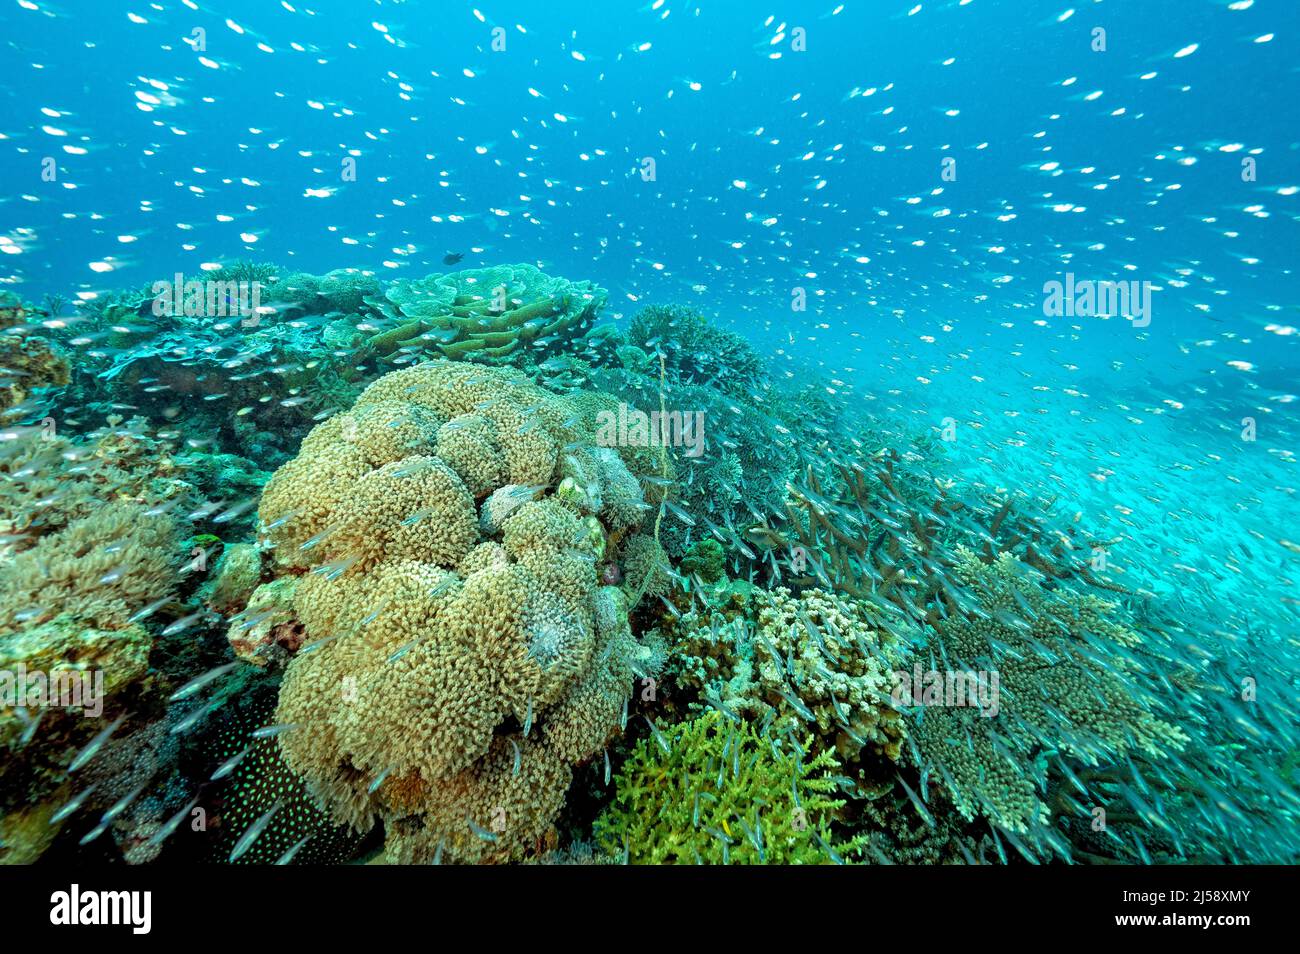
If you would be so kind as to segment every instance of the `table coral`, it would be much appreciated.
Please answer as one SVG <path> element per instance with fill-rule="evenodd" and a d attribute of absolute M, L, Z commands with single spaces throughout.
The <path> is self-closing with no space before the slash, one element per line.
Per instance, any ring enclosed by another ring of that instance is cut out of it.
<path fill-rule="evenodd" d="M 1115 615 L 1116 605 L 1064 586 L 1045 588 L 1041 576 L 1007 553 L 986 564 L 971 550 L 959 550 L 954 576 L 980 600 L 980 613 L 951 618 L 938 627 L 938 649 L 947 666 L 998 673 L 999 713 L 991 718 L 972 706 L 921 705 L 910 729 L 922 759 L 946 784 L 960 813 L 968 819 L 980 814 L 1015 832 L 1026 832 L 1047 818 L 1041 794 L 1048 753 L 1062 752 L 1091 766 L 1135 751 L 1157 759 L 1182 749 L 1188 739 L 1181 729 L 1157 716 L 1154 699 L 1133 676 L 1131 651 L 1143 637 Z"/>
<path fill-rule="evenodd" d="M 436 274 L 415 281 L 397 280 L 386 289 L 384 308 L 396 325 L 369 338 L 369 347 L 380 356 L 414 345 L 451 358 L 495 361 L 508 358 L 524 346 L 557 335 L 574 335 L 586 328 L 607 299 L 606 292 L 589 282 L 572 282 L 546 275 L 532 265 L 520 264 Z M 370 298 L 371 305 L 382 304 Z"/>
<path fill-rule="evenodd" d="M 363 832 L 382 819 L 390 861 L 499 861 L 521 858 L 544 844 L 569 786 L 573 765 L 595 755 L 616 732 L 635 675 L 655 654 L 632 638 L 625 601 L 599 586 L 591 540 L 645 509 L 631 507 L 636 480 L 618 455 L 602 455 L 592 445 L 592 421 L 562 397 L 537 388 L 516 372 L 441 361 L 390 373 L 370 386 L 353 409 L 319 424 L 265 488 L 259 513 L 279 576 L 298 577 L 292 602 L 307 644 L 287 668 L 275 721 L 296 726 L 279 737 L 285 760 L 336 820 Z M 555 494 L 567 454 L 600 464 L 582 471 L 599 508 Z M 613 512 L 603 502 L 622 501 Z"/>

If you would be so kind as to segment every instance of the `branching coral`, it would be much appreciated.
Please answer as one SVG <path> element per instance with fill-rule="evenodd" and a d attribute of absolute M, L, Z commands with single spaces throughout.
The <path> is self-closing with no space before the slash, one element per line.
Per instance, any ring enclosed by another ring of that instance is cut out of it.
<path fill-rule="evenodd" d="M 633 319 L 627 336 L 633 346 L 664 353 L 671 378 L 683 384 L 707 384 L 733 397 L 747 397 L 767 386 L 766 364 L 742 336 L 718 327 L 690 307 L 673 305 L 644 307 Z M 639 359 L 625 351 L 627 363 L 635 365 Z"/>
<path fill-rule="evenodd" d="M 605 499 L 632 503 L 628 490 L 636 484 L 617 455 L 605 457 L 590 446 L 590 426 L 566 399 L 542 390 L 514 373 L 443 361 L 391 373 L 369 387 L 352 410 L 322 423 L 304 440 L 300 455 L 277 472 L 266 488 L 259 513 L 281 575 L 299 576 L 292 602 L 308 643 L 287 669 L 276 720 L 297 727 L 279 737 L 285 759 L 334 818 L 363 832 L 378 818 L 386 824 L 386 855 L 396 861 L 517 859 L 543 846 L 571 779 L 571 766 L 594 755 L 617 730 L 634 673 L 654 655 L 631 636 L 622 594 L 597 584 L 596 556 L 609 530 Z M 576 498 L 552 492 L 564 471 L 564 447 L 601 465 L 582 470 L 583 494 Z"/>
<path fill-rule="evenodd" d="M 753 396 L 733 397 L 710 385 L 687 384 L 656 375 L 606 368 L 592 374 L 593 385 L 627 405 L 624 414 L 666 412 L 681 419 L 684 425 L 668 436 L 668 449 L 677 483 L 672 495 L 684 517 L 674 513 L 664 520 L 662 542 L 673 556 L 680 556 L 693 541 L 712 534 L 734 547 L 748 549 L 738 534 L 751 522 L 767 520 L 784 507 L 786 480 L 793 476 L 798 452 L 788 432 L 758 404 Z M 656 433 L 653 450 L 661 443 Z"/>
<path fill-rule="evenodd" d="M 732 723 L 714 712 L 673 727 L 671 731 L 640 741 L 615 778 L 616 798 L 594 825 L 597 845 L 604 852 L 636 864 L 825 864 L 845 861 L 857 851 L 859 842 L 839 843 L 831 832 L 830 821 L 844 801 L 832 798 L 836 760 L 829 750 L 805 757 L 788 742 L 763 733 L 752 723 Z"/>

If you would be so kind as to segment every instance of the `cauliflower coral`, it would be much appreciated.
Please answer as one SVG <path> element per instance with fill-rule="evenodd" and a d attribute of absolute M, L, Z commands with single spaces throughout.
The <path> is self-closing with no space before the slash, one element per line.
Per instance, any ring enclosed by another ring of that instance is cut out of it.
<path fill-rule="evenodd" d="M 336 820 L 364 832 L 380 819 L 385 825 L 387 858 L 400 864 L 446 859 L 471 862 L 516 860 L 546 843 L 571 781 L 572 766 L 595 755 L 618 730 L 633 678 L 655 655 L 632 637 L 624 594 L 597 581 L 607 534 L 633 530 L 645 511 L 638 483 L 619 456 L 591 446 L 591 421 L 564 398 L 534 386 L 516 372 L 436 361 L 388 374 L 367 388 L 350 411 L 322 422 L 304 440 L 299 456 L 280 468 L 264 490 L 259 515 L 280 576 L 294 579 L 293 608 L 307 635 L 283 678 L 276 723 L 294 726 L 279 737 L 286 762 Z"/>
<path fill-rule="evenodd" d="M 906 627 L 871 601 L 845 598 L 813 588 L 796 597 L 784 587 L 770 592 L 755 588 L 750 594 L 755 622 L 712 608 L 683 615 L 676 650 L 679 686 L 701 690 L 707 702 L 756 719 L 772 713 L 780 730 L 800 734 L 810 729 L 846 763 L 859 761 L 865 751 L 898 762 L 906 732 L 903 717 L 890 703 L 891 672 L 900 665 L 907 651 Z"/>

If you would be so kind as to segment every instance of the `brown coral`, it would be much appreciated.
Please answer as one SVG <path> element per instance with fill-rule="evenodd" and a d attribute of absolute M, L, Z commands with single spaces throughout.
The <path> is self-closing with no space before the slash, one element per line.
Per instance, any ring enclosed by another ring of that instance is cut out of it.
<path fill-rule="evenodd" d="M 752 590 L 757 625 L 707 609 L 705 617 L 689 613 L 680 621 L 685 632 L 678 645 L 681 684 L 702 689 L 730 710 L 761 718 L 771 711 L 778 729 L 812 730 L 847 762 L 857 761 L 865 751 L 898 761 L 906 734 L 903 717 L 891 704 L 892 672 L 900 665 L 907 650 L 897 622 L 887 622 L 878 606 L 866 600 L 844 598 L 817 589 L 808 590 L 796 598 L 787 590 Z"/>
<path fill-rule="evenodd" d="M 634 673 L 649 662 L 628 628 L 625 604 L 612 588 L 598 588 L 592 537 L 604 542 L 605 528 L 573 503 L 549 492 L 559 475 L 560 449 L 585 437 L 567 402 L 514 373 L 437 361 L 385 375 L 362 394 L 353 410 L 321 424 L 305 439 L 300 456 L 277 471 L 264 493 L 259 517 L 282 577 L 297 578 L 292 603 L 308 644 L 286 670 L 276 722 L 297 726 L 279 737 L 285 759 L 337 820 L 364 832 L 377 818 L 385 823 L 390 861 L 503 860 L 521 857 L 541 846 L 567 791 L 573 764 L 593 756 L 617 730 Z M 621 464 L 592 475 L 592 489 L 635 506 L 629 487 L 636 483 Z"/>
<path fill-rule="evenodd" d="M 0 630 L 50 619 L 58 613 L 67 613 L 89 625 L 105 629 L 125 629 L 137 612 L 171 594 L 177 586 L 181 552 L 179 535 L 172 517 L 164 515 L 149 516 L 141 504 L 117 502 L 75 520 L 59 532 L 42 537 L 37 544 L 0 568 Z"/>
<path fill-rule="evenodd" d="M 997 673 L 1000 701 L 996 715 L 970 706 L 923 705 L 911 730 L 921 757 L 945 783 L 959 811 L 967 820 L 979 814 L 1015 832 L 1027 832 L 1048 817 L 1040 792 L 1045 738 L 1053 740 L 1050 747 L 1093 766 L 1137 751 L 1156 760 L 1183 748 L 1188 738 L 1180 728 L 1158 717 L 1155 699 L 1125 672 L 1125 649 L 1136 646 L 1142 637 L 1116 616 L 1116 607 L 1095 595 L 1066 588 L 1046 589 L 1039 575 L 1007 552 L 986 564 L 971 550 L 959 549 L 955 577 L 979 596 L 980 614 L 947 619 L 938 630 L 941 653 L 951 666 Z"/>

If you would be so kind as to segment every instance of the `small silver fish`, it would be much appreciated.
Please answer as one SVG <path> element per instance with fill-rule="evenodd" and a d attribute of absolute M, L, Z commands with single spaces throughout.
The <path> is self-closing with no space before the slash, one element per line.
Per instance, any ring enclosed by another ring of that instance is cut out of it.
<path fill-rule="evenodd" d="M 286 851 L 275 863 L 278 866 L 290 864 L 296 855 L 306 844 L 313 836 L 310 834 L 303 837 Z"/>
<path fill-rule="evenodd" d="M 96 789 L 97 785 L 91 785 L 76 795 L 66 804 L 52 815 L 49 822 L 50 825 L 57 824 L 73 814 L 81 807 L 92 792 Z"/>
<path fill-rule="evenodd" d="M 176 813 L 165 823 L 151 835 L 146 844 L 152 846 L 158 846 L 175 832 L 181 823 L 198 803 L 199 799 L 197 797 Z"/>
<path fill-rule="evenodd" d="M 234 862 L 248 851 L 268 826 L 273 816 L 282 807 L 283 799 L 278 799 L 269 810 L 253 822 L 239 839 L 235 845 L 229 857 L 229 862 Z"/>
<path fill-rule="evenodd" d="M 176 701 L 190 697 L 209 684 L 239 666 L 240 662 L 236 661 L 219 666 L 189 681 L 169 697 L 169 701 Z"/>
<path fill-rule="evenodd" d="M 260 727 L 251 733 L 251 737 L 257 739 L 271 738 L 299 728 L 299 723 L 284 723 Z"/>
<path fill-rule="evenodd" d="M 213 773 L 210 777 L 210 781 L 216 781 L 229 775 L 247 755 L 251 749 L 251 746 L 245 746 L 243 749 L 222 763 Z"/>
<path fill-rule="evenodd" d="M 100 750 L 112 734 L 124 721 L 126 717 L 124 713 L 116 719 L 95 736 L 74 758 L 68 769 L 69 772 L 74 772 L 85 766 Z"/>
<path fill-rule="evenodd" d="M 668 741 L 652 720 L 645 716 L 643 717 L 650 729 L 652 735 L 656 742 L 663 750 L 667 754 L 671 754 L 671 747 Z"/>

